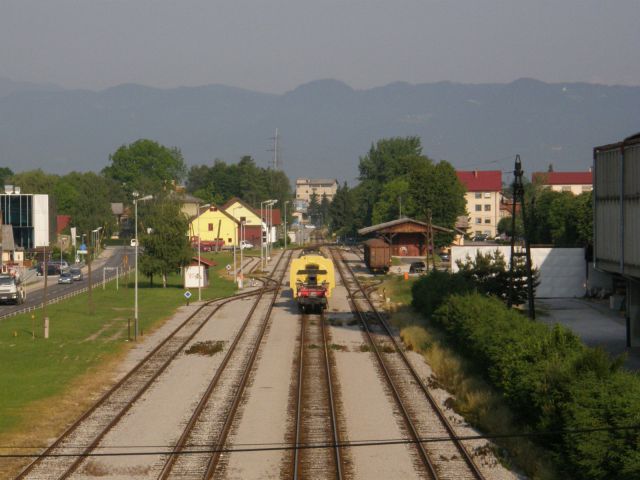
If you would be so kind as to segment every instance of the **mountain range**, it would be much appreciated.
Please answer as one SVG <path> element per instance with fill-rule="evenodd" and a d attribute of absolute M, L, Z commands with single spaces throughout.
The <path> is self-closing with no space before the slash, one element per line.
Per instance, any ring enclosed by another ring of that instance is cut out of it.
<path fill-rule="evenodd" d="M 181 150 L 188 165 L 210 164 L 217 158 L 234 163 L 244 155 L 252 155 L 261 167 L 271 164 L 275 128 L 279 130 L 279 158 L 288 177 L 326 177 L 356 183 L 358 161 L 379 138 L 415 135 L 421 137 L 424 153 L 435 160 L 446 159 L 459 169 L 500 170 L 511 172 L 515 155 L 520 153 L 525 171 L 546 170 L 551 163 L 556 171 L 587 170 L 592 163 L 592 147 L 614 142 L 640 131 L 640 87 L 571 83 L 551 84 L 532 79 L 520 79 L 507 84 L 463 84 L 447 82 L 414 85 L 400 82 L 360 91 L 334 79 L 313 81 L 281 95 L 269 94 L 220 85 L 163 89 L 127 84 L 100 91 L 62 89 L 54 85 L 39 85 L 0 78 L 0 166 L 8 166 L 16 172 L 36 168 L 53 173 L 101 170 L 118 147 L 144 137 Z"/>

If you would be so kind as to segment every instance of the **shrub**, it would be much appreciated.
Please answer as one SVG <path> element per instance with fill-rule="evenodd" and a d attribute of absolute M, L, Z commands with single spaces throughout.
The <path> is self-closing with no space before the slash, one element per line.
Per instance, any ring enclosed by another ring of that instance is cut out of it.
<path fill-rule="evenodd" d="M 453 294 L 463 294 L 473 290 L 473 283 L 458 274 L 453 274 L 434 270 L 417 280 L 412 287 L 412 306 L 417 310 L 429 317 L 442 303 L 447 298 Z"/>
<path fill-rule="evenodd" d="M 461 296 L 451 296 L 443 302 L 432 317 L 466 356 L 481 370 L 489 381 L 503 392 L 505 398 L 522 423 L 535 430 L 552 431 L 599 427 L 640 425 L 640 380 L 636 375 L 620 370 L 620 359 L 612 361 L 604 351 L 585 347 L 573 333 L 561 326 L 550 327 L 529 320 L 517 312 L 508 309 L 497 299 L 476 294 Z M 539 440 L 556 452 L 571 478 L 640 478 L 640 430 L 619 430 L 614 432 L 550 435 Z"/>

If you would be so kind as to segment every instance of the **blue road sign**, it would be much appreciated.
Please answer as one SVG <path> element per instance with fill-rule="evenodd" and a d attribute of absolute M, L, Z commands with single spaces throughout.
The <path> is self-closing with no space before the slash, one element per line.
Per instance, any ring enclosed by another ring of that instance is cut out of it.
<path fill-rule="evenodd" d="M 187 291 L 184 293 L 184 297 L 188 300 L 192 295 L 190 291 Z"/>

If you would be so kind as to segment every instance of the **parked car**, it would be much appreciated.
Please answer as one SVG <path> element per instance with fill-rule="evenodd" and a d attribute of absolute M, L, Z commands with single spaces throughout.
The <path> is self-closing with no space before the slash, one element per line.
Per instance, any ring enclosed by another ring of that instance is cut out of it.
<path fill-rule="evenodd" d="M 60 265 L 53 263 L 47 263 L 47 275 L 58 275 L 60 272 Z M 43 275 L 44 267 L 44 263 L 39 263 L 36 269 L 36 273 L 38 277 Z"/>
<path fill-rule="evenodd" d="M 415 262 L 412 262 L 410 266 L 409 273 L 424 273 L 426 269 L 426 266 L 424 261 L 419 261 Z"/>
<path fill-rule="evenodd" d="M 61 273 L 58 279 L 58 283 L 61 284 L 69 284 L 73 283 L 73 278 L 70 272 L 63 272 L 65 273 Z"/>
<path fill-rule="evenodd" d="M 440 253 L 439 254 L 440 260 L 443 262 L 450 262 L 450 254 L 446 252 L 442 252 Z"/>
<path fill-rule="evenodd" d="M 484 234 L 476 234 L 472 239 L 472 241 L 484 242 L 485 241 L 488 239 L 488 235 Z"/>
<path fill-rule="evenodd" d="M 73 281 L 79 281 L 83 280 L 83 274 L 80 268 L 76 267 L 71 267 L 69 272 L 72 277 Z"/>
<path fill-rule="evenodd" d="M 250 249 L 254 248 L 254 245 L 251 243 L 245 240 L 242 240 L 240 244 L 240 248 L 243 249 Z"/>

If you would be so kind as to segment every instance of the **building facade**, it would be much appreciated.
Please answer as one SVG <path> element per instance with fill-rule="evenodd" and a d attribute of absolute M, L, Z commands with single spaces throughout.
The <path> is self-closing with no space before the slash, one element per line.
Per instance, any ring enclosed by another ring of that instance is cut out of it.
<path fill-rule="evenodd" d="M 493 239 L 497 234 L 497 226 L 500 219 L 500 210 L 502 186 L 502 171 L 475 171 L 457 171 L 458 180 L 463 184 L 466 189 L 465 197 L 468 217 L 469 219 L 468 230 L 471 235 L 485 235 Z"/>
<path fill-rule="evenodd" d="M 320 202 L 324 194 L 331 201 L 337 192 L 338 184 L 337 179 L 320 179 L 298 178 L 296 181 L 296 200 L 301 200 L 309 202 L 314 192 L 318 198 L 318 202 Z"/>
<path fill-rule="evenodd" d="M 229 246 L 238 245 L 239 239 L 239 231 L 238 233 L 239 221 L 217 206 L 212 205 L 190 221 L 189 232 L 192 244 L 196 245 L 199 239 L 201 243 L 209 244 L 209 242 L 223 242 L 222 246 Z"/>
<path fill-rule="evenodd" d="M 4 194 L 0 194 L 0 210 L 2 217 L 2 224 L 12 226 L 15 246 L 27 250 L 49 245 L 50 222 L 49 207 L 49 196 L 44 194 L 21 194 L 19 188 L 7 185 Z"/>
<path fill-rule="evenodd" d="M 593 148 L 594 188 L 593 211 L 594 215 L 593 236 L 593 265 L 597 270 L 606 272 L 625 286 L 622 290 L 612 292 L 626 301 L 625 312 L 627 331 L 627 347 L 640 347 L 640 250 L 638 243 L 640 232 L 640 132 L 618 143 Z"/>
<path fill-rule="evenodd" d="M 593 190 L 593 176 L 591 171 L 581 172 L 557 172 L 552 171 L 548 172 L 534 172 L 532 176 L 532 183 L 549 188 L 555 191 L 564 192 L 570 192 L 576 195 Z"/>

